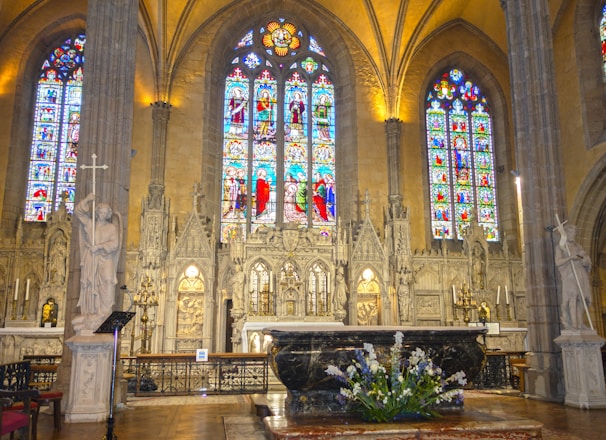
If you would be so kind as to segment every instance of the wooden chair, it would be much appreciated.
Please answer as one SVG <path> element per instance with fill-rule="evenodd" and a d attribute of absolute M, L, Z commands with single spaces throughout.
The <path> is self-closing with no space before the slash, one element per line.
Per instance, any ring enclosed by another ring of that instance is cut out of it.
<path fill-rule="evenodd" d="M 61 431 L 61 404 L 63 393 L 59 391 L 51 391 L 52 383 L 55 381 L 58 364 L 32 364 L 29 385 L 30 388 L 39 390 L 40 394 L 32 399 L 37 405 L 36 411 L 38 417 L 41 406 L 53 406 L 54 427 L 57 431 Z"/>
<path fill-rule="evenodd" d="M 14 439 L 14 432 L 21 431 L 21 439 L 28 440 L 31 438 L 35 440 L 34 423 L 33 419 L 34 412 L 32 399 L 38 394 L 38 390 L 26 390 L 20 391 L 0 390 L 0 435 L 10 434 L 10 439 Z M 32 431 L 32 437 L 30 437 L 30 426 Z"/>
<path fill-rule="evenodd" d="M 17 414 L 24 413 L 29 417 L 31 416 L 31 440 L 37 440 L 37 430 L 38 404 L 33 400 L 40 392 L 35 389 L 30 389 L 29 382 L 31 375 L 29 361 L 22 361 L 0 365 L 0 397 L 7 397 L 12 400 L 12 404 L 3 408 L 3 414 L 13 412 Z M 22 438 L 30 439 L 29 427 L 27 430 L 27 437 Z"/>
<path fill-rule="evenodd" d="M 519 391 L 524 394 L 525 391 L 525 372 L 531 367 L 526 364 L 526 358 L 511 358 L 510 361 L 511 372 L 511 376 L 517 378 L 519 382 Z"/>

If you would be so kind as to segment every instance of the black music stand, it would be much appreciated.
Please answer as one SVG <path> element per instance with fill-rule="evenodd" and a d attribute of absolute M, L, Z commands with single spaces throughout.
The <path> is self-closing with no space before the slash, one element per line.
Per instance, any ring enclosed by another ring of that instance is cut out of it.
<path fill-rule="evenodd" d="M 114 342 L 113 361 L 111 382 L 109 416 L 107 422 L 107 432 L 103 440 L 117 440 L 117 436 L 113 432 L 114 421 L 113 417 L 114 397 L 116 373 L 118 338 L 118 333 L 132 318 L 135 314 L 135 312 L 114 311 L 101 325 L 94 333 L 114 333 Z"/>

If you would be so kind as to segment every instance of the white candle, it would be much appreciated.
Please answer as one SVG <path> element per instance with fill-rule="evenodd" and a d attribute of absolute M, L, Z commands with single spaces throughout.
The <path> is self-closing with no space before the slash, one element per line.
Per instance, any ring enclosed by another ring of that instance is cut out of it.
<path fill-rule="evenodd" d="M 509 299 L 507 286 L 505 286 L 505 290 L 506 304 L 509 305 Z"/>
<path fill-rule="evenodd" d="M 327 273 L 327 293 L 330 293 L 331 289 L 330 288 L 330 273 Z"/>
<path fill-rule="evenodd" d="M 19 282 L 19 278 L 17 278 L 15 282 L 15 289 L 14 296 L 14 300 L 17 301 L 18 297 Z"/>
<path fill-rule="evenodd" d="M 498 287 L 496 302 L 497 305 L 499 305 L 500 299 L 500 284 Z"/>
<path fill-rule="evenodd" d="M 273 273 L 271 270 L 269 273 L 269 288 L 270 292 L 273 292 Z"/>
<path fill-rule="evenodd" d="M 26 288 L 25 299 L 26 301 L 29 300 L 29 294 L 30 284 L 30 280 L 29 277 L 26 281 Z"/>
<path fill-rule="evenodd" d="M 457 301 L 456 294 L 455 286 L 453 283 L 452 287 L 453 303 L 455 303 L 455 305 Z"/>

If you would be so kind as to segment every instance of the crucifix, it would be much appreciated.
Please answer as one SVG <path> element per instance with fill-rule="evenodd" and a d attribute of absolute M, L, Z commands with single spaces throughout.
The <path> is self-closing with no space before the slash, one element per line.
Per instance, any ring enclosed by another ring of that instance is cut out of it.
<path fill-rule="evenodd" d="M 109 167 L 107 164 L 97 165 L 96 160 L 97 160 L 97 156 L 94 152 L 91 157 L 92 157 L 92 165 L 81 165 L 81 169 L 92 169 L 92 194 L 96 195 L 95 191 L 96 189 L 96 169 L 101 169 L 105 170 Z M 92 222 L 92 235 L 91 240 L 93 246 L 95 243 L 95 222 L 96 218 L 95 207 L 96 201 L 97 200 L 93 199 L 92 204 L 92 216 L 91 214 Z"/>

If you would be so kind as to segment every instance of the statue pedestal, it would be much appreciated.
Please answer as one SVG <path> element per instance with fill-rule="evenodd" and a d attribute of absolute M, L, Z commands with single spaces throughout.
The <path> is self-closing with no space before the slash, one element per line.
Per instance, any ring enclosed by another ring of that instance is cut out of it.
<path fill-rule="evenodd" d="M 581 408 L 606 408 L 606 394 L 601 353 L 601 348 L 606 341 L 593 330 L 563 330 L 560 336 L 554 340 L 562 349 L 565 383 L 565 405 Z"/>
<path fill-rule="evenodd" d="M 111 381 L 113 348 L 114 343 L 112 334 L 100 334 L 96 335 L 78 335 L 69 339 L 66 344 L 73 352 L 70 385 L 70 390 L 65 417 L 66 423 L 75 423 L 98 422 L 106 421 L 109 413 L 109 401 Z"/>

